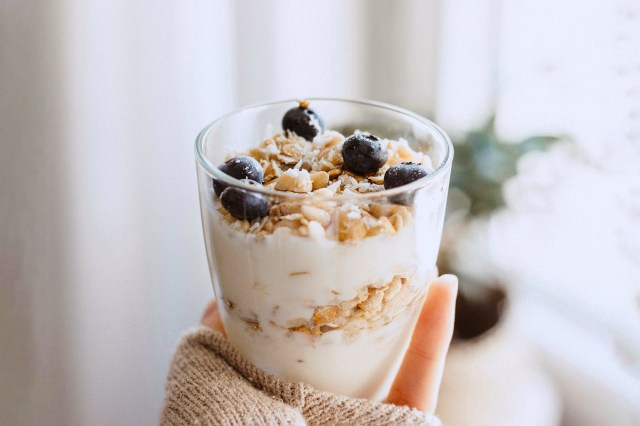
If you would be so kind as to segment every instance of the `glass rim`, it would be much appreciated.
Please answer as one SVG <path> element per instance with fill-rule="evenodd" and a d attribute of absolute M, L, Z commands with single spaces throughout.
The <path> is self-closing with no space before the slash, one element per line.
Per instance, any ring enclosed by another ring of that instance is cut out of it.
<path fill-rule="evenodd" d="M 204 151 L 205 136 L 219 124 L 231 117 L 249 110 L 290 103 L 297 103 L 301 99 L 290 99 L 265 102 L 249 105 L 225 114 L 204 127 L 197 136 L 195 143 L 195 155 L 197 162 L 210 177 L 239 188 L 271 197 L 300 200 L 313 198 L 331 201 L 362 201 L 393 196 L 416 190 L 425 186 L 434 181 L 448 169 L 450 169 L 453 158 L 453 145 L 449 137 L 440 127 L 430 120 L 409 110 L 385 103 L 362 99 L 355 99 L 332 97 L 303 98 L 308 102 L 321 101 L 338 102 L 377 107 L 377 108 L 384 109 L 412 118 L 431 130 L 444 141 L 445 155 L 439 166 L 426 176 L 408 184 L 398 187 L 374 192 L 327 196 L 288 192 L 273 190 L 260 186 L 252 185 L 245 183 L 226 174 L 220 170 L 206 158 Z"/>

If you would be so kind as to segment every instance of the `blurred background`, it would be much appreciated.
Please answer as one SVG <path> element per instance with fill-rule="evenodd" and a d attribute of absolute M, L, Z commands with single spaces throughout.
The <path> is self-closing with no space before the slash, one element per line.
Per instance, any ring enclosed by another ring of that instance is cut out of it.
<path fill-rule="evenodd" d="M 0 423 L 10 425 L 133 425 L 157 423 L 170 356 L 182 331 L 195 324 L 212 292 L 201 233 L 192 142 L 200 129 L 219 116 L 243 105 L 276 99 L 327 96 L 367 98 L 396 104 L 435 119 L 452 137 L 457 148 L 440 268 L 461 275 L 458 325 L 440 396 L 439 414 L 449 425 L 640 425 L 640 61 L 640 5 L 637 1 L 453 0 L 266 1 L 262 0 L 158 1 L 3 0 L 0 11 Z"/>

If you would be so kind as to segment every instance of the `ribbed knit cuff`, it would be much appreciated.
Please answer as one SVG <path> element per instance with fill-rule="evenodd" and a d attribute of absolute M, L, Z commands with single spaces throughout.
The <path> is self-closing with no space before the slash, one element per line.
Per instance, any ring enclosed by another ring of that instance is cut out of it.
<path fill-rule="evenodd" d="M 165 401 L 160 420 L 161 425 L 183 425 L 188 424 L 211 425 L 292 425 L 296 424 L 323 425 L 350 424 L 367 425 L 441 425 L 437 418 L 414 409 L 342 396 L 320 391 L 306 384 L 286 381 L 266 373 L 243 358 L 221 334 L 205 327 L 200 327 L 189 331 L 183 336 L 175 353 L 168 378 Z"/>

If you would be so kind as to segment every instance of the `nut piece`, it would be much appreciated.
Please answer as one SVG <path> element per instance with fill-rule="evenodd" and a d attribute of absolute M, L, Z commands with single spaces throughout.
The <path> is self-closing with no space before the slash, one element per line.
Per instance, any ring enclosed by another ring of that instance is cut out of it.
<path fill-rule="evenodd" d="M 325 228 L 329 223 L 331 218 L 328 212 L 320 208 L 312 206 L 304 205 L 300 208 L 302 215 L 306 218 L 311 221 L 316 221 L 320 223 Z"/>
<path fill-rule="evenodd" d="M 342 169 L 340 168 L 333 168 L 335 169 L 331 169 L 328 173 L 330 178 L 337 178 L 342 173 Z"/>
<path fill-rule="evenodd" d="M 378 220 L 375 225 L 368 230 L 367 236 L 374 236 L 380 234 L 385 234 L 392 235 L 396 233 L 396 230 L 390 221 L 386 217 L 382 216 Z"/>
<path fill-rule="evenodd" d="M 333 323 L 340 313 L 340 309 L 336 306 L 329 305 L 327 306 L 322 306 L 315 308 L 312 318 L 312 321 L 317 325 L 322 325 L 329 324 Z"/>
<path fill-rule="evenodd" d="M 318 222 L 313 220 L 308 223 L 307 227 L 307 231 L 308 235 L 318 240 L 320 240 L 324 238 L 326 234 L 324 227 Z"/>
<path fill-rule="evenodd" d="M 369 291 L 369 297 L 364 301 L 357 306 L 364 311 L 364 318 L 370 318 L 374 316 L 374 315 L 382 310 L 383 306 L 384 292 L 382 289 L 370 288 Z"/>
<path fill-rule="evenodd" d="M 379 218 L 384 216 L 389 217 L 395 212 L 396 206 L 392 204 L 374 203 L 369 206 L 369 211 L 375 218 Z"/>
<path fill-rule="evenodd" d="M 317 171 L 309 173 L 312 181 L 312 189 L 315 190 L 327 187 L 329 182 L 329 174 L 324 171 Z"/>
<path fill-rule="evenodd" d="M 264 182 L 267 183 L 280 176 L 281 172 L 280 168 L 274 159 L 268 162 L 264 161 L 263 167 L 265 173 Z"/>
<path fill-rule="evenodd" d="M 296 145 L 293 144 L 283 145 L 281 152 L 282 150 L 282 153 L 291 158 L 293 158 L 297 160 L 301 159 L 303 155 L 302 154 L 301 149 Z"/>
<path fill-rule="evenodd" d="M 300 193 L 312 192 L 312 182 L 309 173 L 305 170 L 300 170 L 290 169 L 285 172 L 277 179 L 275 187 L 278 190 L 290 191 Z"/>
<path fill-rule="evenodd" d="M 381 185 L 385 184 L 384 183 L 384 171 L 386 171 L 387 167 L 383 167 L 379 173 L 378 175 L 370 176 L 369 175 L 368 180 L 374 184 Z"/>
<path fill-rule="evenodd" d="M 404 226 L 404 222 L 402 216 L 397 214 L 393 214 L 389 219 L 396 231 L 398 231 Z"/>
<path fill-rule="evenodd" d="M 402 290 L 403 282 L 401 278 L 397 276 L 395 276 L 388 286 L 385 292 L 383 301 L 388 302 L 394 299 L 398 293 Z"/>
<path fill-rule="evenodd" d="M 341 223 L 339 232 L 338 236 L 340 241 L 350 241 L 354 242 L 360 240 L 366 236 L 367 232 L 366 226 L 363 221 L 359 219 L 347 221 Z"/>

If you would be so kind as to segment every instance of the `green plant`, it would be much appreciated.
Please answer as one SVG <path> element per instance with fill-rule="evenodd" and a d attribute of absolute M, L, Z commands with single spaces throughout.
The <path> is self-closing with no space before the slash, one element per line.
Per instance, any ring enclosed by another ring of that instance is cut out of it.
<path fill-rule="evenodd" d="M 516 174 L 516 165 L 519 158 L 526 153 L 535 150 L 545 150 L 559 139 L 557 137 L 549 136 L 533 136 L 518 142 L 500 140 L 497 136 L 495 130 L 495 121 L 492 116 L 482 128 L 466 134 L 462 140 L 454 142 L 455 148 L 455 154 L 452 167 L 451 188 L 457 188 L 467 196 L 470 202 L 469 214 L 473 216 L 486 215 L 503 206 L 502 186 L 505 181 Z"/>
<path fill-rule="evenodd" d="M 518 159 L 528 152 L 536 150 L 545 150 L 557 141 L 558 137 L 546 136 L 533 136 L 518 142 L 499 140 L 495 130 L 495 121 L 493 117 L 480 129 L 467 133 L 463 139 L 454 143 L 455 153 L 451 177 L 450 194 L 457 190 L 462 193 L 466 201 L 462 210 L 464 215 L 453 215 L 457 219 L 448 221 L 445 230 L 438 263 L 441 273 L 453 273 L 459 277 L 460 284 L 456 308 L 456 322 L 454 334 L 457 340 L 473 339 L 482 335 L 499 322 L 507 295 L 505 287 L 497 275 L 488 276 L 480 271 L 458 268 L 452 260 L 456 245 L 472 243 L 474 251 L 484 251 L 477 254 L 474 265 L 479 261 L 491 262 L 485 252 L 486 246 L 476 240 L 469 242 L 469 224 L 478 219 L 486 218 L 505 204 L 502 192 L 502 185 L 517 172 L 516 167 Z M 448 209 L 450 214 L 456 209 L 454 198 L 450 195 Z"/>

